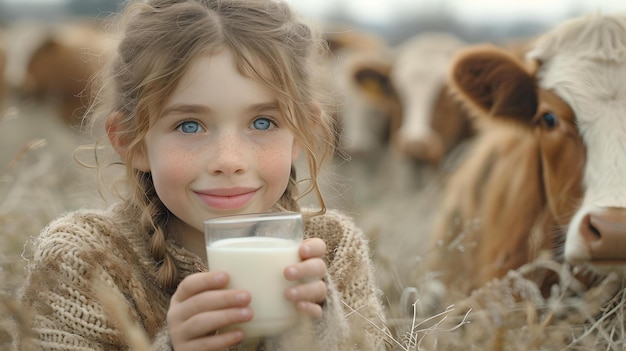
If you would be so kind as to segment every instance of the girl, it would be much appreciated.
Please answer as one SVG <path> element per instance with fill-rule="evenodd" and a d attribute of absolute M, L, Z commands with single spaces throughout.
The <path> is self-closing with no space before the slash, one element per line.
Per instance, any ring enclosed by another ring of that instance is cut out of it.
<path fill-rule="evenodd" d="M 33 311 L 34 344 L 47 350 L 125 350 L 140 347 L 135 326 L 146 336 L 152 350 L 221 350 L 227 348 L 279 350 L 324 350 L 383 349 L 385 328 L 379 293 L 375 286 L 367 242 L 348 216 L 326 210 L 316 181 L 321 161 L 333 151 L 333 125 L 315 100 L 310 66 L 315 60 L 317 41 L 310 28 L 298 20 L 286 4 L 272 0 L 148 0 L 126 6 L 124 31 L 104 85 L 109 94 L 101 97 L 92 119 L 104 119 L 108 139 L 125 168 L 127 179 L 121 201 L 105 210 L 81 210 L 65 215 L 48 225 L 37 240 L 21 296 L 23 303 Z M 252 319 L 249 292 L 226 288 L 229 277 L 225 272 L 207 271 L 202 221 L 216 216 L 280 210 L 302 211 L 305 215 L 305 240 L 299 250 L 301 262 L 284 269 L 285 279 L 305 282 L 284 292 L 307 321 L 278 336 L 249 341 L 241 331 L 217 332 L 225 327 Z M 313 212 L 298 208 L 294 162 L 302 151 L 306 157 L 313 189 L 318 195 L 322 211 Z"/>

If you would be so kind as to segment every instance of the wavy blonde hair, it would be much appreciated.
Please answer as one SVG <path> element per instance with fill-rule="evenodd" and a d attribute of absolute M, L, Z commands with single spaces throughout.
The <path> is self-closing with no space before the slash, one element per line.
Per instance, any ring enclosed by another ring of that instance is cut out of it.
<path fill-rule="evenodd" d="M 311 182 L 302 195 L 314 191 L 324 213 L 326 209 L 317 179 L 323 161 L 334 152 L 335 128 L 320 99 L 315 66 L 322 58 L 326 49 L 323 41 L 310 26 L 300 19 L 285 2 L 270 0 L 149 0 L 128 3 L 121 17 L 121 37 L 116 54 L 104 71 L 100 81 L 101 89 L 90 112 L 93 122 L 105 119 L 113 113 L 120 113 L 122 117 L 115 130 L 116 135 L 125 145 L 125 191 L 121 195 L 131 213 L 139 213 L 140 227 L 149 235 L 151 253 L 157 263 L 156 276 L 162 286 L 173 290 L 178 283 L 177 269 L 165 246 L 167 235 L 164 228 L 170 213 L 158 197 L 150 174 L 134 169 L 132 159 L 145 152 L 144 138 L 154 119 L 160 115 L 165 103 L 192 62 L 197 58 L 227 48 L 234 54 L 237 67 L 242 74 L 260 82 L 276 93 L 279 107 L 288 118 L 288 125 L 305 154 Z M 283 209 L 299 210 L 295 169 L 292 165 L 290 182 L 276 207 Z"/>

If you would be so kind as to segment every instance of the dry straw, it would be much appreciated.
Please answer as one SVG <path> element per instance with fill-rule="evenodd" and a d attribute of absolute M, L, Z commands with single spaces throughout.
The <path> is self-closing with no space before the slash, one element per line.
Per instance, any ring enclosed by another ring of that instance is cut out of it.
<path fill-rule="evenodd" d="M 10 350 L 13 346 L 13 335 L 29 336 L 28 319 L 15 296 L 15 292 L 21 280 L 24 262 L 20 255 L 24 239 L 22 230 L 26 230 L 30 216 L 25 213 L 16 213 L 12 211 L 10 204 L 15 202 L 15 198 L 10 195 L 16 193 L 15 187 L 10 188 L 9 194 L 0 194 L 0 278 L 2 282 L 0 293 L 0 339 L 0 350 Z M 45 145 L 45 140 L 39 139 L 27 143 L 5 167 L 0 167 L 0 184 L 9 183 L 14 179 L 10 173 L 25 155 Z"/>

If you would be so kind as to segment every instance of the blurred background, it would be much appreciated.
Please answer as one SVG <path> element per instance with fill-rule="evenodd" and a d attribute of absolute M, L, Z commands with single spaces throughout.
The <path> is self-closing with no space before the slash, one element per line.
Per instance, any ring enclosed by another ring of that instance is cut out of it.
<path fill-rule="evenodd" d="M 626 10 L 626 3 L 618 0 L 509 0 L 503 1 L 493 0 L 316 0 L 288 0 L 305 15 L 327 21 L 345 23 L 366 28 L 379 33 L 392 44 L 398 43 L 420 31 L 429 30 L 446 30 L 457 34 L 467 41 L 525 36 L 536 34 L 546 27 L 562 19 L 594 11 L 617 12 Z M 103 18 L 117 10 L 121 0 L 0 0 L 0 21 L 5 23 L 24 18 L 32 18 L 47 21 L 61 20 L 69 16 L 85 16 Z"/>

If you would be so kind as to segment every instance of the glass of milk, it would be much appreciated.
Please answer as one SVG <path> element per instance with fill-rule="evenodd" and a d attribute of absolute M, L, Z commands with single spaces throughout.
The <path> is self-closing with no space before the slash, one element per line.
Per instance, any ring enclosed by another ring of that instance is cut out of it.
<path fill-rule="evenodd" d="M 254 315 L 252 320 L 235 326 L 243 330 L 245 339 L 279 334 L 298 323 L 298 316 L 294 303 L 286 299 L 284 290 L 299 283 L 286 280 L 283 273 L 287 266 L 300 262 L 298 250 L 303 238 L 303 223 L 301 214 L 294 212 L 279 212 L 228 216 L 214 218 L 204 222 L 208 262 L 209 269 L 213 271 L 226 271 L 230 277 L 228 288 L 248 290 L 251 294 L 251 307 Z"/>

